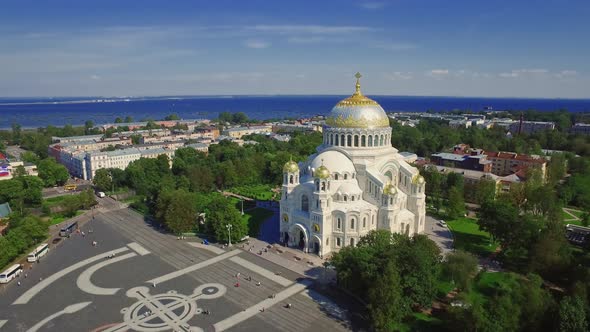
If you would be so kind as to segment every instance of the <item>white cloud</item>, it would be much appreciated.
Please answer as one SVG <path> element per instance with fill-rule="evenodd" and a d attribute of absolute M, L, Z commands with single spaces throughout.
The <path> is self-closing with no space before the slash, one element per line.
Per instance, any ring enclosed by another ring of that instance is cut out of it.
<path fill-rule="evenodd" d="M 560 71 L 554 75 L 555 77 L 560 78 L 564 78 L 576 76 L 578 75 L 578 72 L 574 70 L 562 70 Z"/>
<path fill-rule="evenodd" d="M 247 27 L 249 29 L 254 31 L 281 34 L 342 34 L 364 32 L 372 31 L 375 29 L 364 26 L 337 26 L 315 25 L 256 25 Z"/>
<path fill-rule="evenodd" d="M 287 40 L 289 43 L 300 44 L 317 43 L 322 42 L 326 40 L 326 38 L 318 36 L 303 37 L 295 36 L 296 37 L 291 37 Z"/>
<path fill-rule="evenodd" d="M 432 76 L 444 76 L 449 74 L 449 70 L 447 69 L 434 69 L 430 71 L 429 75 Z"/>
<path fill-rule="evenodd" d="M 384 74 L 385 78 L 389 79 L 390 80 L 406 80 L 414 78 L 412 72 L 401 72 L 397 71 L 399 72 L 386 73 Z"/>
<path fill-rule="evenodd" d="M 270 47 L 271 44 L 268 42 L 260 40 L 248 40 L 244 42 L 244 45 L 249 48 L 258 49 L 262 49 Z"/>
<path fill-rule="evenodd" d="M 374 10 L 384 8 L 387 4 L 386 2 L 382 2 L 368 1 L 366 2 L 364 1 L 360 3 L 360 7 L 366 9 L 370 10 Z"/>
<path fill-rule="evenodd" d="M 523 69 L 516 69 L 512 70 L 509 72 L 505 72 L 498 74 L 499 77 L 506 78 L 513 78 L 520 77 L 526 75 L 543 75 L 548 73 L 550 71 L 547 69 L 541 68 L 525 69 L 527 68 Z"/>
<path fill-rule="evenodd" d="M 390 51 L 402 51 L 406 50 L 415 49 L 417 46 L 413 44 L 409 43 L 377 43 L 373 45 L 373 47 L 382 49 Z"/>

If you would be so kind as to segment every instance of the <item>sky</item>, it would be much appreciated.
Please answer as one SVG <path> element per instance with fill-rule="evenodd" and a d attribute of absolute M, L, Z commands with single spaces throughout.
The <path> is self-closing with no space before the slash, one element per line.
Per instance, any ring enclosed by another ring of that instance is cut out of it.
<path fill-rule="evenodd" d="M 234 1 L 75 0 L 29 1 L 3 1 L 0 12 L 0 97 L 38 96 L 104 96 L 324 94 L 346 95 L 354 91 L 355 72 L 362 72 L 362 90 L 369 95 L 401 95 L 570 98 L 590 98 L 590 1 L 546 0 L 492 0 L 480 1 L 446 0 L 268 1 L 264 0 Z"/>

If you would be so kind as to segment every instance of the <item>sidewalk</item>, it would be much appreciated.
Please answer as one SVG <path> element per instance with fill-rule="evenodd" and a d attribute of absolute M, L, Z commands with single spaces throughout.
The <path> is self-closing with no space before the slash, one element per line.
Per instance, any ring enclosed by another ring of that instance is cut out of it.
<path fill-rule="evenodd" d="M 277 244 L 272 244 L 253 238 L 249 238 L 250 245 L 244 244 L 239 246 L 245 251 L 263 258 L 278 265 L 323 284 L 328 283 L 335 278 L 335 270 L 327 269 L 322 265 L 327 261 L 315 255 L 309 254 Z M 264 248 L 267 248 L 267 252 L 264 252 Z M 250 247 L 253 250 L 250 252 Z M 262 251 L 261 255 L 258 254 Z"/>

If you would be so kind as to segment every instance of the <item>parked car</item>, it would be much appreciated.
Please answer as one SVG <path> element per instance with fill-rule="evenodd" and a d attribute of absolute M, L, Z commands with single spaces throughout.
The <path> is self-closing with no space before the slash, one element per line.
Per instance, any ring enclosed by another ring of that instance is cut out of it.
<path fill-rule="evenodd" d="M 447 223 L 443 220 L 439 220 L 438 223 L 441 227 L 447 227 Z"/>
<path fill-rule="evenodd" d="M 58 243 L 63 239 L 59 238 L 55 238 L 52 240 L 52 244 L 54 244 L 54 245 Z"/>
<path fill-rule="evenodd" d="M 98 192 L 97 195 L 99 198 L 103 198 L 107 195 L 103 192 Z"/>

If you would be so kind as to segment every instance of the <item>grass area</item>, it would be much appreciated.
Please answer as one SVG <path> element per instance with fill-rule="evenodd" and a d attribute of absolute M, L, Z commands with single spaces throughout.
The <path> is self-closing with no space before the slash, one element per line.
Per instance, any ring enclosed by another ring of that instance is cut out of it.
<path fill-rule="evenodd" d="M 248 236 L 258 236 L 260 229 L 261 224 L 268 218 L 273 215 L 273 212 L 262 208 L 255 208 L 244 212 L 243 218 L 247 221 L 248 225 Z"/>
<path fill-rule="evenodd" d="M 252 185 L 250 186 L 245 186 L 235 187 L 229 190 L 230 192 L 247 197 L 254 199 L 261 200 L 271 200 L 275 194 L 271 191 L 272 187 L 268 185 Z"/>
<path fill-rule="evenodd" d="M 51 215 L 47 221 L 48 221 L 49 225 L 53 225 L 58 224 L 68 219 L 74 218 L 72 217 L 66 217 L 60 214 L 54 214 L 56 215 Z M 82 214 L 86 211 L 80 210 L 78 210 L 75 215 L 74 217 Z"/>
<path fill-rule="evenodd" d="M 439 280 L 436 285 L 437 291 L 437 297 L 440 298 L 444 298 L 450 291 L 454 289 L 454 285 L 451 281 L 447 281 Z"/>
<path fill-rule="evenodd" d="M 66 198 L 67 197 L 72 196 L 70 195 L 61 195 L 63 196 L 58 196 L 45 199 L 42 204 L 45 206 L 50 208 L 61 204 Z"/>
<path fill-rule="evenodd" d="M 447 222 L 449 228 L 452 232 L 454 237 L 454 244 L 455 248 L 470 252 L 479 255 L 487 255 L 494 252 L 498 245 L 492 241 L 489 233 L 479 229 L 476 219 L 463 217 Z"/>
<path fill-rule="evenodd" d="M 514 284 L 522 277 L 515 273 L 509 272 L 484 272 L 477 277 L 469 293 L 465 294 L 465 298 L 470 302 L 479 301 L 483 302 L 499 290 L 503 289 L 508 291 L 513 288 Z"/>

